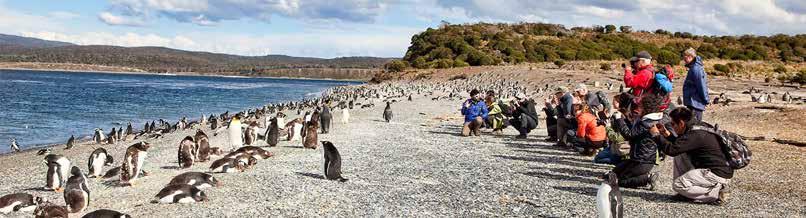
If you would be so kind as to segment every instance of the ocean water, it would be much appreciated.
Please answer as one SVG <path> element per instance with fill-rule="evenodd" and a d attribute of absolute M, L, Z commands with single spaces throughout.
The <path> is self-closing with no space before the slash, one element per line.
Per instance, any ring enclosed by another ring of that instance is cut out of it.
<path fill-rule="evenodd" d="M 22 149 L 64 143 L 72 134 L 79 138 L 91 136 L 94 128 L 102 128 L 106 134 L 113 128 L 125 127 L 130 121 L 135 129 L 141 129 L 145 122 L 162 118 L 174 123 L 184 115 L 193 120 L 199 119 L 202 114 L 208 116 L 212 113 L 234 112 L 271 103 L 284 102 L 317 96 L 325 89 L 335 86 L 360 84 L 360 82 L 342 81 L 228 77 L 187 76 L 120 74 L 0 70 L 0 153 L 5 153 L 9 151 L 10 138 L 15 137 Z"/>

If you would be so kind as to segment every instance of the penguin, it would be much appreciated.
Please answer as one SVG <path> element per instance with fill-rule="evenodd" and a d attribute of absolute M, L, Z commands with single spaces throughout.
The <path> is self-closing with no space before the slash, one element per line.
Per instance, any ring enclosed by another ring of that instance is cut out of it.
<path fill-rule="evenodd" d="M 210 147 L 210 150 L 209 155 L 212 156 L 220 156 L 224 153 L 223 152 L 219 147 Z"/>
<path fill-rule="evenodd" d="M 121 169 L 121 167 L 117 166 L 119 167 L 114 167 L 109 169 L 103 176 L 102 178 L 107 179 L 119 176 Z"/>
<path fill-rule="evenodd" d="M 251 145 L 255 142 L 257 141 L 257 124 L 256 122 L 252 122 L 245 128 L 244 135 L 244 145 Z"/>
<path fill-rule="evenodd" d="M 45 156 L 44 160 L 48 168 L 46 179 L 46 190 L 53 190 L 57 192 L 61 192 L 66 184 L 70 170 L 71 164 L 70 160 L 65 157 L 61 155 L 54 154 L 50 154 Z"/>
<path fill-rule="evenodd" d="M 196 152 L 194 152 L 196 156 L 196 161 L 199 162 L 205 162 L 209 160 L 210 150 L 209 139 L 207 135 L 200 129 L 199 129 L 194 137 L 194 139 L 196 143 Z"/>
<path fill-rule="evenodd" d="M 165 187 L 155 196 L 155 200 L 152 201 L 152 203 L 191 203 L 198 202 L 207 201 L 208 199 L 205 193 L 201 190 L 191 185 L 183 184 L 172 184 Z"/>
<path fill-rule="evenodd" d="M 103 133 L 102 129 L 98 128 L 97 127 L 94 131 L 93 141 L 97 144 L 101 144 L 105 142 L 106 142 L 105 134 Z"/>
<path fill-rule="evenodd" d="M 110 166 L 114 163 L 113 157 L 109 155 L 106 149 L 102 148 L 96 148 L 91 154 L 89 158 L 88 165 L 88 177 L 93 178 L 100 177 L 104 166 Z"/>
<path fill-rule="evenodd" d="M 211 173 L 212 172 L 229 173 L 238 171 L 243 172 L 246 168 L 249 163 L 249 155 L 239 155 L 233 158 L 225 157 L 217 160 L 213 162 L 209 168 Z"/>
<path fill-rule="evenodd" d="M 123 134 L 123 128 L 121 127 L 117 129 L 116 138 L 117 141 L 125 141 L 126 139 Z"/>
<path fill-rule="evenodd" d="M 64 199 L 71 214 L 72 213 L 76 213 L 83 212 L 89 206 L 90 198 L 90 191 L 88 187 L 87 180 L 85 176 L 77 166 L 73 166 L 71 170 L 72 175 L 69 179 L 67 183 L 66 188 L 64 192 Z"/>
<path fill-rule="evenodd" d="M 386 102 L 386 106 L 384 110 L 383 117 L 384 119 L 387 123 L 390 122 L 393 116 L 393 113 L 391 107 L 391 102 Z"/>
<path fill-rule="evenodd" d="M 86 214 L 81 218 L 131 218 L 131 216 L 120 212 L 106 209 L 100 209 Z"/>
<path fill-rule="evenodd" d="M 187 136 L 180 142 L 177 155 L 178 160 L 179 168 L 189 168 L 193 165 L 194 159 L 193 151 L 196 143 L 193 137 Z"/>
<path fill-rule="evenodd" d="M 150 126 L 148 122 L 147 121 L 144 125 L 143 133 L 147 133 L 151 132 L 151 130 Z"/>
<path fill-rule="evenodd" d="M 150 147 L 150 144 L 146 142 L 140 142 L 132 145 L 127 148 L 121 168 L 120 179 L 120 183 L 129 185 L 133 186 L 135 182 L 141 174 L 141 171 L 147 155 L 147 151 Z"/>
<path fill-rule="evenodd" d="M 598 189 L 596 197 L 596 206 L 598 217 L 603 218 L 607 217 L 610 218 L 619 218 L 623 217 L 623 206 L 622 195 L 619 189 L 617 174 L 610 172 L 605 175 L 605 179 Z"/>
<path fill-rule="evenodd" d="M 229 142 L 231 150 L 234 150 L 241 147 L 243 145 L 242 132 L 242 128 L 239 116 L 238 117 L 237 115 L 232 118 L 228 128 L 229 138 Z"/>
<path fill-rule="evenodd" d="M 117 142 L 116 133 L 116 129 L 114 128 L 113 127 L 111 131 L 106 138 L 107 139 L 106 142 L 108 144 L 116 144 Z"/>
<path fill-rule="evenodd" d="M 34 214 L 36 218 L 67 218 L 69 213 L 68 208 L 64 206 L 61 206 L 50 203 L 46 203 L 44 204 L 39 206 L 34 210 Z"/>
<path fill-rule="evenodd" d="M 51 153 L 52 151 L 52 149 L 50 148 L 42 148 L 44 149 L 40 149 L 37 153 L 37 155 L 47 155 Z"/>
<path fill-rule="evenodd" d="M 32 195 L 25 193 L 14 193 L 12 194 L 8 194 L 0 197 L 0 213 L 7 214 L 13 211 L 19 211 L 30 212 L 34 210 L 39 202 L 41 202 L 41 198 L 36 198 Z"/>
<path fill-rule="evenodd" d="M 319 124 L 317 120 L 313 119 L 309 121 L 308 122 L 306 130 L 305 128 L 305 133 L 303 137 L 302 143 L 304 148 L 316 149 L 318 146 L 318 132 Z"/>
<path fill-rule="evenodd" d="M 350 116 L 348 109 L 349 108 L 342 108 L 342 114 L 341 121 L 343 124 L 347 124 L 349 122 Z"/>
<path fill-rule="evenodd" d="M 276 146 L 279 142 L 279 126 L 278 119 L 277 117 L 270 119 L 270 123 L 266 131 L 265 135 L 265 139 L 266 143 L 270 146 Z"/>
<path fill-rule="evenodd" d="M 782 97 L 782 101 L 785 103 L 792 103 L 792 99 L 791 95 L 788 91 L 784 93 Z"/>
<path fill-rule="evenodd" d="M 302 131 L 303 127 L 302 122 L 304 121 L 300 118 L 296 118 L 298 119 L 293 120 L 286 124 L 285 128 L 288 132 L 287 136 L 287 141 L 296 141 L 301 139 Z"/>
<path fill-rule="evenodd" d="M 251 146 L 245 146 L 241 148 L 240 148 L 224 157 L 233 157 L 238 155 L 236 154 L 245 154 L 250 155 L 256 158 L 264 159 L 268 159 L 268 158 L 273 156 L 274 155 L 270 152 L 266 150 L 259 147 Z"/>
<path fill-rule="evenodd" d="M 131 122 L 128 122 L 127 127 L 125 133 L 125 135 L 131 135 L 133 134 L 133 130 Z"/>
<path fill-rule="evenodd" d="M 204 189 L 214 187 L 221 187 L 221 182 L 213 177 L 213 175 L 207 173 L 197 172 L 187 172 L 176 176 L 169 182 L 169 185 L 182 184 L 191 185 L 199 189 Z"/>
<path fill-rule="evenodd" d="M 12 151 L 16 152 L 20 152 L 20 149 L 18 143 L 17 145 L 17 141 L 16 138 L 11 138 L 10 143 L 10 147 Z"/>
<path fill-rule="evenodd" d="M 75 143 L 75 139 L 74 135 L 71 135 L 71 136 L 68 140 L 66 144 L 65 150 L 67 150 L 73 148 Z"/>
<path fill-rule="evenodd" d="M 321 127 L 321 133 L 324 134 L 328 134 L 329 132 L 331 122 L 332 118 L 332 115 L 330 111 L 330 107 L 326 105 L 324 105 L 321 112 L 319 116 L 319 120 Z"/>
<path fill-rule="evenodd" d="M 348 180 L 341 176 L 341 156 L 336 148 L 331 142 L 327 141 L 322 141 L 324 152 L 324 171 L 325 177 L 329 180 L 337 180 L 341 182 L 344 182 Z"/>
<path fill-rule="evenodd" d="M 286 115 L 284 113 L 280 112 L 278 112 L 276 116 L 277 122 L 279 127 L 282 131 L 284 126 L 279 126 L 285 124 L 285 119 Z"/>

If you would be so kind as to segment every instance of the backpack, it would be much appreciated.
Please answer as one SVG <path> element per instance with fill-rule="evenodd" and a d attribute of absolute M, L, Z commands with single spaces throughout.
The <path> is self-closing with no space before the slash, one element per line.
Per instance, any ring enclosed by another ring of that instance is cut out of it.
<path fill-rule="evenodd" d="M 674 78 L 674 72 L 671 66 L 667 65 L 659 69 L 661 70 L 654 72 L 654 80 L 651 88 L 656 94 L 665 95 L 673 91 L 673 86 L 672 82 Z"/>
<path fill-rule="evenodd" d="M 699 130 L 708 132 L 717 136 L 719 140 L 724 154 L 727 160 L 727 165 L 734 169 L 740 169 L 746 167 L 750 162 L 752 158 L 752 153 L 749 148 L 740 135 L 723 130 L 718 129 L 718 124 L 712 127 L 706 123 L 700 123 L 702 124 L 692 126 L 692 130 Z"/>
<path fill-rule="evenodd" d="M 497 102 L 498 105 L 502 111 L 502 115 L 503 114 L 506 116 L 510 116 L 512 115 L 512 111 L 509 105 L 503 101 L 499 99 Z"/>

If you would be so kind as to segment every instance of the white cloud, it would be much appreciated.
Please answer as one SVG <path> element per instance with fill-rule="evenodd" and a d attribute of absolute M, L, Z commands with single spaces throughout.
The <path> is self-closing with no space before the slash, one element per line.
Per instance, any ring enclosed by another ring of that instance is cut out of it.
<path fill-rule="evenodd" d="M 143 26 L 144 22 L 138 18 L 136 17 L 121 16 L 115 15 L 107 12 L 103 12 L 98 15 L 99 20 L 100 20 L 105 23 L 111 25 L 134 26 Z"/>
<path fill-rule="evenodd" d="M 593 6 L 576 6 L 574 10 L 578 13 L 591 15 L 603 18 L 609 19 L 613 19 L 622 17 L 624 15 L 623 11 L 619 10 L 609 9 Z"/>
<path fill-rule="evenodd" d="M 55 18 L 64 20 L 76 18 L 82 16 L 76 13 L 64 11 L 54 11 L 56 12 L 52 12 L 48 13 L 49 16 Z"/>

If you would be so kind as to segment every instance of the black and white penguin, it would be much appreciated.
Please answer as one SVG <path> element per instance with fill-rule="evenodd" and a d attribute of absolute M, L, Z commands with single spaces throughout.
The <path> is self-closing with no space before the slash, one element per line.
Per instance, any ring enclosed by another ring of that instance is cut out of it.
<path fill-rule="evenodd" d="M 128 122 L 127 125 L 125 133 L 125 135 L 132 135 L 133 133 L 133 128 L 131 122 Z"/>
<path fill-rule="evenodd" d="M 0 197 L 0 213 L 7 214 L 13 211 L 19 211 L 30 212 L 36 209 L 38 202 L 41 202 L 41 198 L 35 198 L 34 196 L 27 193 L 13 193 Z"/>
<path fill-rule="evenodd" d="M 316 149 L 318 146 L 319 141 L 318 140 L 318 130 L 320 127 L 320 123 L 319 125 L 318 119 L 310 119 L 312 120 L 308 121 L 305 129 L 303 132 L 303 137 L 302 144 L 304 148 Z M 318 111 L 315 111 L 312 116 L 318 116 Z"/>
<path fill-rule="evenodd" d="M 301 140 L 302 136 L 303 124 L 303 119 L 299 118 L 298 118 L 289 122 L 285 125 L 285 129 L 286 129 L 288 133 L 287 136 L 287 141 L 294 141 Z"/>
<path fill-rule="evenodd" d="M 57 205 L 47 202 L 45 203 L 40 205 L 34 210 L 34 214 L 36 218 L 67 218 L 69 213 L 68 208 L 64 206 Z"/>
<path fill-rule="evenodd" d="M 384 110 L 383 117 L 386 122 L 390 122 L 393 116 L 393 113 L 391 107 L 391 102 L 386 102 L 386 106 Z"/>
<path fill-rule="evenodd" d="M 106 209 L 100 209 L 86 214 L 81 218 L 131 218 L 131 216 L 117 211 Z"/>
<path fill-rule="evenodd" d="M 64 199 L 70 212 L 71 213 L 75 213 L 82 212 L 89 206 L 90 198 L 90 192 L 86 177 L 77 166 L 73 166 L 71 170 L 72 175 L 67 182 L 66 188 L 64 192 Z"/>
<path fill-rule="evenodd" d="M 245 145 L 249 146 L 254 144 L 257 140 L 257 135 L 258 137 L 257 131 L 258 127 L 256 122 L 250 122 L 246 127 L 244 133 L 244 145 Z"/>
<path fill-rule="evenodd" d="M 224 157 L 226 157 L 233 158 L 238 155 L 241 154 L 251 155 L 257 159 L 268 159 L 268 158 L 273 156 L 274 155 L 270 152 L 266 150 L 259 147 L 253 146 L 245 146 L 241 148 L 240 148 Z"/>
<path fill-rule="evenodd" d="M 47 155 L 51 153 L 52 151 L 52 149 L 50 148 L 45 148 L 38 150 L 37 155 Z"/>
<path fill-rule="evenodd" d="M 91 154 L 88 161 L 88 176 L 92 178 L 100 177 L 103 171 L 103 166 L 110 166 L 114 163 L 113 157 L 109 155 L 106 149 L 102 148 L 96 148 Z"/>
<path fill-rule="evenodd" d="M 243 172 L 249 164 L 250 160 L 255 158 L 250 155 L 242 154 L 244 155 L 237 155 L 233 157 L 225 157 L 217 160 L 213 162 L 209 168 L 211 173 L 212 172 L 228 173 L 233 172 Z"/>
<path fill-rule="evenodd" d="M 15 152 L 19 152 L 20 151 L 19 144 L 18 146 L 16 138 L 11 138 L 10 141 L 10 146 L 11 150 Z"/>
<path fill-rule="evenodd" d="M 332 121 L 332 116 L 331 111 L 329 106 L 325 105 L 324 105 L 320 114 L 319 117 L 321 129 L 321 134 L 325 134 L 329 133 L 331 121 Z"/>
<path fill-rule="evenodd" d="M 132 145 L 127 148 L 121 168 L 120 179 L 121 184 L 127 184 L 133 186 L 137 178 L 141 175 L 141 171 L 147 155 L 147 151 L 150 147 L 150 144 L 146 142 L 140 142 Z"/>
<path fill-rule="evenodd" d="M 102 178 L 107 179 L 113 178 L 114 177 L 118 177 L 120 173 L 121 169 L 121 167 L 120 166 L 116 167 L 110 168 L 106 173 L 105 172 Z"/>
<path fill-rule="evenodd" d="M 242 127 L 239 116 L 235 115 L 237 116 L 232 117 L 228 127 L 228 132 L 230 149 L 233 150 L 242 147 L 243 143 Z"/>
<path fill-rule="evenodd" d="M 600 186 L 597 192 L 596 198 L 596 202 L 597 216 L 601 218 L 619 218 L 623 217 L 623 206 L 622 195 L 619 189 L 617 174 L 610 172 L 605 175 L 605 180 Z"/>
<path fill-rule="evenodd" d="M 211 146 L 210 148 L 209 140 L 208 136 L 200 129 L 195 133 L 194 139 L 196 143 L 196 150 L 194 153 L 196 157 L 195 160 L 198 162 L 205 162 L 209 160 L 210 152 Z"/>
<path fill-rule="evenodd" d="M 103 129 L 97 128 L 94 130 L 93 141 L 97 144 L 101 144 L 105 142 L 106 142 L 106 137 L 102 130 Z"/>
<path fill-rule="evenodd" d="M 68 140 L 66 144 L 65 150 L 69 149 L 73 148 L 75 144 L 75 139 L 74 135 L 71 135 L 71 136 Z"/>
<path fill-rule="evenodd" d="M 117 129 L 116 137 L 117 141 L 124 141 L 126 140 L 123 134 L 123 128 L 121 127 Z"/>
<path fill-rule="evenodd" d="M 107 136 L 106 139 L 107 139 L 106 142 L 108 144 L 116 144 L 117 142 L 117 138 L 116 136 L 117 132 L 115 128 L 113 127 L 111 131 Z"/>
<path fill-rule="evenodd" d="M 183 184 L 172 184 L 165 187 L 155 196 L 155 200 L 152 201 L 152 203 L 191 203 L 198 202 L 207 201 L 208 199 L 205 193 L 201 190 L 191 185 Z"/>
<path fill-rule="evenodd" d="M 337 180 L 341 182 L 344 182 L 348 180 L 341 176 L 341 156 L 336 148 L 331 142 L 327 141 L 322 141 L 324 152 L 324 173 L 326 178 L 330 180 Z"/>
<path fill-rule="evenodd" d="M 265 134 L 265 139 L 266 143 L 270 146 L 276 146 L 279 142 L 279 127 L 278 118 L 276 117 L 271 119 Z"/>
<path fill-rule="evenodd" d="M 347 124 L 349 122 L 350 116 L 348 108 L 344 107 L 343 109 L 342 107 L 342 112 L 341 121 L 343 124 Z"/>
<path fill-rule="evenodd" d="M 187 172 L 176 176 L 169 182 L 169 185 L 180 184 L 185 184 L 194 186 L 199 189 L 204 189 L 212 187 L 221 187 L 221 182 L 213 177 L 213 175 L 207 173 L 197 172 Z"/>
<path fill-rule="evenodd" d="M 194 138 L 190 136 L 186 136 L 180 143 L 178 149 L 178 155 L 177 153 L 178 163 L 180 168 L 189 168 L 193 165 L 194 159 L 193 151 L 196 143 L 195 144 Z"/>
<path fill-rule="evenodd" d="M 46 190 L 53 190 L 59 192 L 63 191 L 63 189 L 66 184 L 70 172 L 71 164 L 70 160 L 65 157 L 61 155 L 54 154 L 50 154 L 45 156 L 44 161 L 48 168 L 46 179 Z"/>

